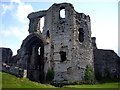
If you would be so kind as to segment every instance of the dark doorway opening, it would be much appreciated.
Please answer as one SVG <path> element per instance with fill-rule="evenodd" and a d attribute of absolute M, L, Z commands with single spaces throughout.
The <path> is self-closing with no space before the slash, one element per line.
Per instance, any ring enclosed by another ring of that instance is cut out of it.
<path fill-rule="evenodd" d="M 60 53 L 61 61 L 59 62 L 62 62 L 66 61 L 66 52 L 62 51 L 60 51 Z"/>
<path fill-rule="evenodd" d="M 39 82 L 43 82 L 44 80 L 44 46 L 43 42 L 38 36 L 34 35 L 33 36 L 31 35 L 27 37 L 24 41 L 23 46 L 25 49 L 26 55 L 24 56 L 28 56 L 30 57 L 26 58 L 27 64 L 27 68 L 26 66 L 27 72 L 27 78 L 28 78 L 33 81 Z"/>

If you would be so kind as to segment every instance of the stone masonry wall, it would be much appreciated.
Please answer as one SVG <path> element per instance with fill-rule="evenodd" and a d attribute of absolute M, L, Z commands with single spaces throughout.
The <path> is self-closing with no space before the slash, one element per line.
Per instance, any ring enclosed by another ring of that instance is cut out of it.
<path fill-rule="evenodd" d="M 101 80 L 106 78 L 111 79 L 120 79 L 120 57 L 112 50 L 110 50 L 98 49 L 96 43 L 96 38 L 94 37 L 92 37 L 93 52 L 94 56 L 94 65 L 95 75 L 97 80 Z"/>
<path fill-rule="evenodd" d="M 12 51 L 10 48 L 0 48 L 1 56 L 0 57 L 2 58 L 2 62 L 9 64 L 11 61 L 13 52 Z"/>
<path fill-rule="evenodd" d="M 120 78 L 120 57 L 112 50 L 105 50 L 101 49 L 97 49 L 95 50 L 94 51 L 94 60 L 95 74 L 96 78 L 99 79 L 107 78 L 114 79 Z"/>
<path fill-rule="evenodd" d="M 87 65 L 89 65 L 93 66 L 93 55 L 92 51 L 91 38 L 90 17 L 82 13 L 81 14 L 76 12 L 71 4 L 67 3 L 64 3 L 60 4 L 53 4 L 46 12 L 45 19 L 45 23 L 43 29 L 42 35 L 46 42 L 45 49 L 45 58 L 47 58 L 45 68 L 54 68 L 55 73 L 54 80 L 55 81 L 63 81 L 61 80 L 76 81 L 83 80 L 84 78 L 84 72 Z M 79 34 L 81 33 L 84 33 L 84 37 L 83 35 L 84 40 L 85 41 L 81 42 L 77 39 L 82 38 Z M 60 15 L 60 12 L 61 10 L 65 10 L 65 16 L 63 19 Z M 83 32 L 81 31 L 80 30 L 81 27 L 83 30 Z M 62 57 L 64 59 L 65 57 L 65 60 L 62 61 Z M 61 55 L 64 54 L 63 56 Z M 49 36 L 48 34 L 49 32 Z"/>
<path fill-rule="evenodd" d="M 0 48 L 0 56 L 1 54 L 0 58 L 0 62 L 1 60 L 0 64 L 2 68 L 1 70 L 0 68 L 0 72 L 1 71 L 12 74 L 19 77 L 23 77 L 24 75 L 24 70 L 16 66 L 18 64 L 14 63 L 14 57 L 11 55 L 13 54 L 11 49 L 9 48 Z"/>

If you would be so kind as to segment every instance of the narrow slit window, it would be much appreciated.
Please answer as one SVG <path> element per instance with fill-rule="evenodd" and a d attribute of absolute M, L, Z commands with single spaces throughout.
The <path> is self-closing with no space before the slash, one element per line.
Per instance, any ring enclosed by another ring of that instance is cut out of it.
<path fill-rule="evenodd" d="M 46 33 L 46 39 L 47 45 L 50 41 L 50 36 L 49 29 Z"/>
<path fill-rule="evenodd" d="M 49 29 L 46 34 L 47 38 L 51 38 L 50 37 Z"/>
<path fill-rule="evenodd" d="M 38 55 L 40 55 L 40 51 L 41 47 L 39 47 L 38 50 Z"/>
<path fill-rule="evenodd" d="M 79 28 L 78 33 L 78 38 L 80 42 L 83 42 L 84 40 L 84 33 L 83 28 Z"/>

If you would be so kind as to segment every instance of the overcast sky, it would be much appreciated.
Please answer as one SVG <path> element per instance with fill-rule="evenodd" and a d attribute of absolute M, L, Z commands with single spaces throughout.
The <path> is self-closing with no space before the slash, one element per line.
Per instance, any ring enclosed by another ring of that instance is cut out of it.
<path fill-rule="evenodd" d="M 92 36 L 95 37 L 96 37 L 97 47 L 100 49 L 111 49 L 118 53 L 118 0 L 65 0 L 67 1 L 61 0 L 21 0 L 4 0 L 0 2 L 0 47 L 6 47 L 11 48 L 14 54 L 15 55 L 20 47 L 20 46 L 22 43 L 23 39 L 25 39 L 28 34 L 28 28 L 29 20 L 27 19 L 27 15 L 32 12 L 41 10 L 45 10 L 49 8 L 53 3 L 60 3 L 65 2 L 72 3 L 76 11 L 81 13 L 85 13 L 85 14 L 90 16 L 91 20 L 91 26 Z M 28 1 L 26 2 L 23 1 Z"/>

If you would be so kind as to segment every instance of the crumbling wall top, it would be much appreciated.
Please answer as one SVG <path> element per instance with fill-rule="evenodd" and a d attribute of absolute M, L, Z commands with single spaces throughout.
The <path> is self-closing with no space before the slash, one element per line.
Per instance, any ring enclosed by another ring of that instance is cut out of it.
<path fill-rule="evenodd" d="M 42 10 L 44 11 L 33 12 L 28 15 L 28 17 L 29 19 L 39 17 L 40 18 L 46 15 L 47 10 Z"/>

